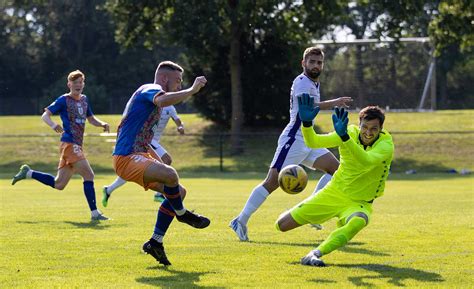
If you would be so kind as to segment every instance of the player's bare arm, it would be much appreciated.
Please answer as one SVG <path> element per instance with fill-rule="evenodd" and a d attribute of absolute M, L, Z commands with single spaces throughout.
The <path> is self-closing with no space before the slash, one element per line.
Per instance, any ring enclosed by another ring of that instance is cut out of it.
<path fill-rule="evenodd" d="M 51 112 L 49 109 L 45 109 L 45 110 L 41 117 L 42 120 L 56 132 L 59 133 L 63 133 L 64 131 L 61 125 L 58 124 L 54 122 L 51 118 L 52 113 Z"/>
<path fill-rule="evenodd" d="M 97 127 L 102 127 L 104 130 L 104 132 L 110 132 L 110 127 L 108 123 L 100 120 L 93 115 L 88 117 L 87 116 L 87 121 L 88 119 L 89 123 Z"/>
<path fill-rule="evenodd" d="M 160 107 L 164 107 L 176 104 L 185 100 L 200 91 L 204 87 L 207 82 L 206 78 L 204 76 L 200 76 L 195 79 L 193 86 L 187 89 L 174 92 L 159 93 L 155 96 L 154 101 L 155 105 Z"/>
<path fill-rule="evenodd" d="M 181 120 L 180 118 L 175 118 L 177 119 L 173 119 L 173 120 L 175 123 L 177 127 L 177 131 L 181 134 L 184 134 L 185 133 L 184 128 L 184 124 Z"/>
<path fill-rule="evenodd" d="M 353 101 L 354 100 L 350 97 L 344 96 L 345 97 L 341 97 L 317 103 L 315 104 L 320 107 L 320 109 L 324 110 L 331 109 L 336 106 L 338 107 L 349 108 L 350 105 Z"/>

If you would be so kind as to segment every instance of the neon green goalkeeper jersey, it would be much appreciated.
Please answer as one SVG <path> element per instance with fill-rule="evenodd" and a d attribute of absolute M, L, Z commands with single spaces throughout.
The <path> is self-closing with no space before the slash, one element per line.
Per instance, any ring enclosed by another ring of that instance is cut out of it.
<path fill-rule="evenodd" d="M 374 199 L 383 195 L 385 184 L 393 157 L 394 151 L 394 144 L 391 136 L 386 130 L 382 129 L 377 140 L 370 146 L 365 147 L 360 141 L 359 136 L 360 128 L 354 125 L 349 125 L 347 132 L 351 138 L 344 143 L 336 132 L 322 135 L 317 135 L 312 127 L 302 127 L 302 131 L 306 145 L 311 148 L 322 148 L 339 147 L 340 160 L 340 164 L 328 186 L 335 188 L 340 192 L 346 195 L 353 200 L 371 201 Z"/>

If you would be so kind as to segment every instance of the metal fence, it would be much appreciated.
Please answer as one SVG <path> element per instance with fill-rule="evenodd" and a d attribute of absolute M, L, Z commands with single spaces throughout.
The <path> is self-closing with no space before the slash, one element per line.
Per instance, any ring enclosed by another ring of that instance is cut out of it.
<path fill-rule="evenodd" d="M 273 158 L 277 144 L 279 133 L 261 133 L 240 134 L 241 150 L 240 154 L 234 154 L 231 149 L 230 134 L 193 134 L 179 135 L 171 134 L 162 136 L 161 143 L 171 156 L 173 160 L 172 165 L 180 172 L 266 172 Z M 396 148 L 392 171 L 397 172 L 415 171 L 420 172 L 445 172 L 466 169 L 472 171 L 474 167 L 474 131 L 392 131 Z M 26 135 L 0 135 L 1 156 L 0 167 L 2 171 L 14 168 L 24 162 L 30 163 L 45 169 L 54 169 L 57 163 L 59 136 L 50 134 L 30 134 Z M 112 172 L 112 153 L 116 137 L 112 134 L 86 134 L 84 141 L 84 150 L 95 171 L 100 172 Z M 330 149 L 337 156 L 337 149 Z"/>

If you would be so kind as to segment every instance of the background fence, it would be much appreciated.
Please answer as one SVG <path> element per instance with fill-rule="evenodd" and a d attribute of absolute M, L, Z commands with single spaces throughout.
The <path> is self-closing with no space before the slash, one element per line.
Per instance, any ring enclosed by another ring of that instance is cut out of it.
<path fill-rule="evenodd" d="M 267 171 L 273 157 L 277 144 L 279 133 L 256 132 L 256 133 L 241 134 L 243 152 L 237 155 L 230 153 L 230 134 L 209 134 L 163 135 L 161 143 L 173 158 L 173 166 L 181 173 L 218 172 L 254 172 L 263 173 Z M 454 169 L 458 171 L 465 169 L 472 171 L 474 167 L 474 155 L 472 149 L 474 145 L 474 131 L 438 131 L 434 132 L 424 131 L 393 131 L 395 146 L 395 157 L 392 166 L 392 172 L 404 172 L 408 171 L 425 172 L 448 172 Z M 23 163 L 30 163 L 34 168 L 51 172 L 55 170 L 58 160 L 59 136 L 50 134 L 25 134 L 23 135 L 1 135 L 0 140 L 0 147 L 2 147 L 2 157 L 0 161 L 0 169 L 2 173 L 12 173 Z M 112 173 L 112 153 L 115 142 L 115 136 L 105 136 L 98 134 L 86 134 L 84 141 L 84 149 L 88 159 L 96 172 L 103 172 Z M 338 149 L 331 149 L 336 155 Z"/>

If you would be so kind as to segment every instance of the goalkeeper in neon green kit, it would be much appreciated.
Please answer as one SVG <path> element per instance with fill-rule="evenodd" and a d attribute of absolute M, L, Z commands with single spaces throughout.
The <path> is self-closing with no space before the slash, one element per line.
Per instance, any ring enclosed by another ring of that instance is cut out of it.
<path fill-rule="evenodd" d="M 389 171 L 394 151 L 394 147 L 391 135 L 383 127 L 385 117 L 383 112 L 378 106 L 367 106 L 359 112 L 359 127 L 352 125 L 348 126 L 348 113 L 342 108 L 336 108 L 332 116 L 335 132 L 323 135 L 316 134 L 312 126 L 312 121 L 319 111 L 319 107 L 314 107 L 312 98 L 307 94 L 303 94 L 298 97 L 299 107 L 299 115 L 303 124 L 302 131 L 306 145 L 311 148 L 320 148 L 339 147 L 340 164 L 331 181 L 317 194 L 309 197 L 290 210 L 282 214 L 277 221 L 276 226 L 280 231 L 287 231 L 306 224 L 320 224 L 334 217 L 338 217 L 337 228 L 316 249 L 309 252 L 301 261 L 302 265 L 325 266 L 321 257 L 343 246 L 368 224 L 372 211 L 372 204 L 375 199 L 383 195 L 385 184 Z"/>

